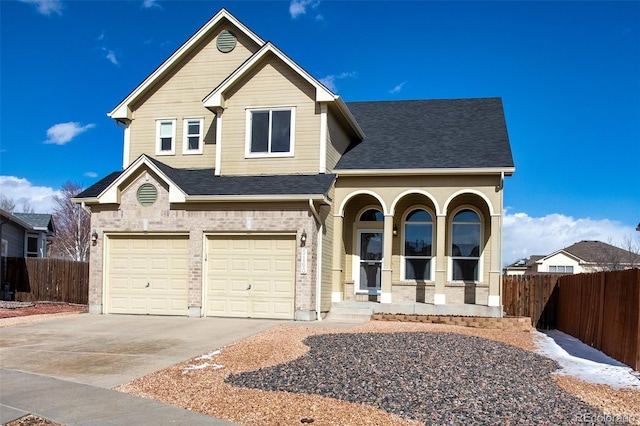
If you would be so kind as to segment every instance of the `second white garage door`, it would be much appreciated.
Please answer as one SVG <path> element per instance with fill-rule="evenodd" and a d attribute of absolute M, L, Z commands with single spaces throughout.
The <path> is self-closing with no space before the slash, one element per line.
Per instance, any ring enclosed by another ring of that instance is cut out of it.
<path fill-rule="evenodd" d="M 212 316 L 293 319 L 295 311 L 295 236 L 255 236 L 212 236 L 207 241 L 207 266 L 205 315 Z"/>
<path fill-rule="evenodd" d="M 146 236 L 110 236 L 108 242 L 107 294 L 107 313 L 168 315 L 188 315 L 189 243 L 188 236 Z"/>

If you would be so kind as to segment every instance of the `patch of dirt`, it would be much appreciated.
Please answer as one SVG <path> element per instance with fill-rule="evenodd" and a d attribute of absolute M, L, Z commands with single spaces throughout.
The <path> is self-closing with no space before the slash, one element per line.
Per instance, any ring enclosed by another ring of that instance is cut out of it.
<path fill-rule="evenodd" d="M 88 311 L 87 305 L 80 305 L 64 303 L 36 302 L 12 302 L 0 301 L 0 328 L 43 321 L 69 315 L 75 315 L 79 313 Z"/>
<path fill-rule="evenodd" d="M 0 319 L 34 315 L 51 314 L 74 312 L 81 312 L 87 310 L 87 305 L 82 305 L 63 303 L 35 302 L 14 302 L 0 301 Z"/>
<path fill-rule="evenodd" d="M 61 424 L 57 423 L 38 417 L 34 415 L 28 415 L 15 420 L 8 423 L 4 426 L 62 426 Z"/>

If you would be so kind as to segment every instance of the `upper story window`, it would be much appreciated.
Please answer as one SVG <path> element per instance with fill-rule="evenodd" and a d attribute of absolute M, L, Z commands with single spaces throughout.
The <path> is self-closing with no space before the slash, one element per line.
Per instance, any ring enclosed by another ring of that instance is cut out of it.
<path fill-rule="evenodd" d="M 423 209 L 415 209 L 408 214 L 405 220 L 404 227 L 404 279 L 409 280 L 426 281 L 431 280 L 432 258 L 433 223 L 432 218 L 429 212 Z"/>
<path fill-rule="evenodd" d="M 481 232 L 481 221 L 479 216 L 475 211 L 468 209 L 463 209 L 456 214 L 453 219 L 451 242 L 452 242 L 451 252 L 452 262 L 452 279 L 455 281 L 479 281 L 480 248 Z"/>
<path fill-rule="evenodd" d="M 162 119 L 156 121 L 156 155 L 171 155 L 175 154 L 175 145 L 176 123 L 176 119 Z"/>
<path fill-rule="evenodd" d="M 183 123 L 183 131 L 184 135 L 183 140 L 183 154 L 202 154 L 204 120 L 201 118 L 186 118 Z"/>
<path fill-rule="evenodd" d="M 277 156 L 293 156 L 293 151 L 295 128 L 295 107 L 284 107 L 282 108 L 258 109 L 247 109 L 246 150 L 247 157 Z"/>

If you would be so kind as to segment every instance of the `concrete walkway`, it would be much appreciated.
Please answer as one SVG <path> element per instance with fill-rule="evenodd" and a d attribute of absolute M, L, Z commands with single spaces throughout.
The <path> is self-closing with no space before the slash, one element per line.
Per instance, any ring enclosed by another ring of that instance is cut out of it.
<path fill-rule="evenodd" d="M 232 423 L 170 405 L 103 388 L 29 373 L 0 369 L 0 423 L 4 424 L 28 414 L 33 414 L 64 425 L 162 425 L 166 424 L 187 425 L 234 425 Z"/>

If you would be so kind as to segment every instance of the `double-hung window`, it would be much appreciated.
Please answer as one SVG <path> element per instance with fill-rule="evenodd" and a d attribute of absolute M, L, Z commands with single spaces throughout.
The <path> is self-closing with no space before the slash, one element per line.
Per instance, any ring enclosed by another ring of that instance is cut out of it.
<path fill-rule="evenodd" d="M 202 154 L 203 136 L 203 124 L 204 120 L 201 118 L 188 118 L 183 120 L 183 154 Z"/>
<path fill-rule="evenodd" d="M 37 234 L 26 234 L 26 244 L 25 257 L 40 257 L 39 242 L 39 238 Z"/>
<path fill-rule="evenodd" d="M 175 151 L 176 119 L 161 119 L 156 121 L 156 155 L 174 155 Z"/>
<path fill-rule="evenodd" d="M 295 107 L 283 107 L 281 108 L 247 109 L 246 148 L 246 157 L 277 156 L 293 156 L 295 125 Z"/>
<path fill-rule="evenodd" d="M 452 275 L 453 281 L 479 281 L 479 276 L 480 250 L 481 228 L 481 223 L 479 215 L 471 209 L 464 209 L 455 214 L 453 220 L 451 241 Z"/>
<path fill-rule="evenodd" d="M 405 220 L 403 236 L 404 240 L 404 280 L 428 281 L 431 280 L 432 258 L 432 246 L 433 226 L 432 217 L 426 210 L 420 209 L 415 209 L 408 214 Z"/>

